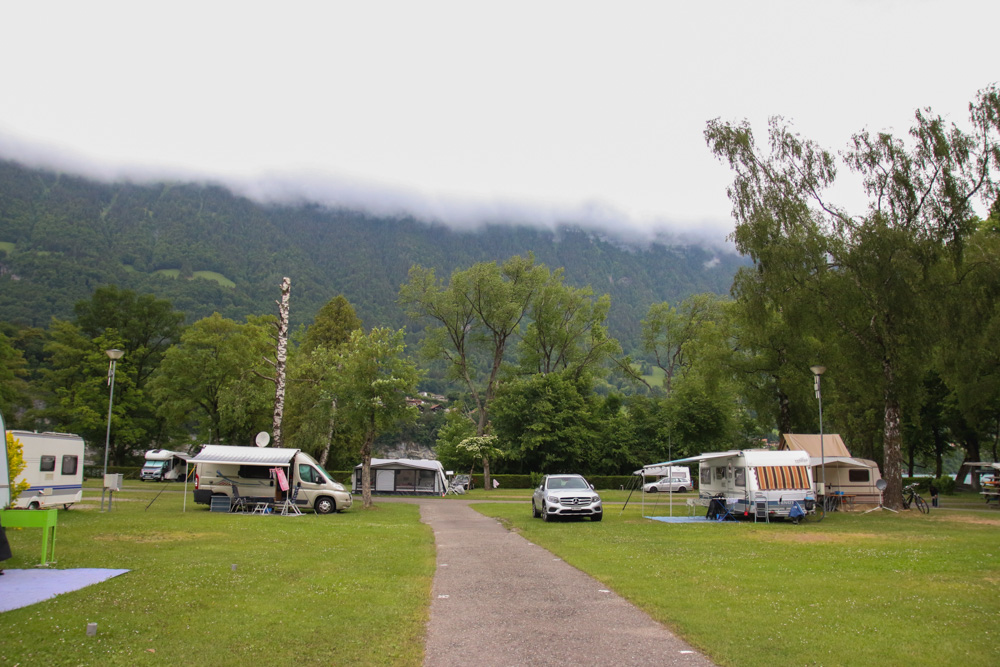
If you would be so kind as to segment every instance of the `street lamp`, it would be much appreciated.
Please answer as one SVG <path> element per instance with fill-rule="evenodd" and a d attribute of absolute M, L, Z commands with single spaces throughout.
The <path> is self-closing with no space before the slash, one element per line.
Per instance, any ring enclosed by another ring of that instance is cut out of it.
<path fill-rule="evenodd" d="M 819 408 L 819 421 L 821 454 L 821 487 L 823 491 L 824 513 L 826 508 L 825 467 L 825 461 L 823 437 L 823 425 L 822 408 L 821 385 L 820 376 L 825 372 L 826 368 L 820 365 L 815 365 L 810 367 L 810 369 L 814 375 L 814 383 L 815 395 L 818 400 Z"/>
<path fill-rule="evenodd" d="M 104 465 L 102 483 L 102 490 L 101 511 L 104 511 L 104 503 L 106 487 L 103 480 L 107 475 L 108 456 L 110 437 L 111 421 L 116 363 L 124 354 L 123 350 L 114 349 L 110 349 L 105 351 L 110 360 L 108 379 L 110 388 L 105 450 L 104 457 Z"/>

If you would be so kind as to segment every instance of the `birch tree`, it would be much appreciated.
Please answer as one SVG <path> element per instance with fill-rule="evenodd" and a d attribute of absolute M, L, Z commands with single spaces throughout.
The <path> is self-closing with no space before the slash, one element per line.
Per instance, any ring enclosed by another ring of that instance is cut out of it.
<path fill-rule="evenodd" d="M 751 257 L 762 281 L 777 294 L 782 286 L 793 286 L 800 298 L 817 299 L 828 322 L 844 336 L 840 344 L 853 346 L 880 373 L 883 417 L 885 499 L 888 507 L 901 508 L 901 397 L 919 378 L 922 351 L 932 342 L 934 327 L 928 325 L 930 284 L 937 262 L 961 263 L 964 245 L 975 224 L 973 206 L 980 197 L 991 202 L 997 191 L 993 176 L 999 163 L 1000 95 L 994 87 L 981 92 L 969 108 L 971 129 L 967 132 L 926 110 L 917 112 L 908 140 L 865 130 L 855 135 L 840 160 L 860 177 L 868 205 L 866 213 L 854 216 L 827 195 L 837 176 L 837 159 L 833 154 L 794 133 L 782 118 L 771 119 L 768 136 L 769 152 L 758 147 L 749 123 L 710 122 L 704 134 L 712 152 L 735 172 L 734 180 L 728 191 L 737 225 L 732 237 L 740 251 Z"/>

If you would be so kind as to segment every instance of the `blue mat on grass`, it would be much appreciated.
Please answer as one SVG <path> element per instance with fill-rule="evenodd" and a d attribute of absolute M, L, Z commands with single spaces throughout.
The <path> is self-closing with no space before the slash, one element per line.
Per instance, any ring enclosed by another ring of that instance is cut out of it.
<path fill-rule="evenodd" d="M 23 570 L 5 569 L 0 579 L 0 612 L 8 611 L 40 602 L 60 594 L 77 590 L 101 582 L 129 571 L 125 569 L 110 569 L 81 568 L 62 570 L 37 569 Z"/>

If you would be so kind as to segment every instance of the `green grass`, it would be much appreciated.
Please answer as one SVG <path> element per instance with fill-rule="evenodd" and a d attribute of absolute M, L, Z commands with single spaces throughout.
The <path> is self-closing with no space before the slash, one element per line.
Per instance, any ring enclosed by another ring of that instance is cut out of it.
<path fill-rule="evenodd" d="M 182 513 L 182 486 L 150 484 L 116 493 L 113 512 L 98 512 L 100 497 L 88 481 L 83 504 L 60 513 L 56 550 L 57 568 L 126 568 L 131 571 L 112 580 L 0 615 L 0 664 L 117 665 L 198 663 L 215 665 L 288 664 L 420 665 L 423 657 L 423 640 L 435 560 L 433 536 L 414 505 L 382 504 L 367 512 L 357 507 L 339 515 L 291 517 L 214 514 L 188 500 L 187 513 Z M 40 532 L 33 529 L 7 529 L 15 557 L 2 565 L 10 569 L 34 567 L 40 554 Z M 85 636 L 88 622 L 98 622 L 97 637 Z M 146 504 L 165 489 L 147 511 Z"/>
<path fill-rule="evenodd" d="M 622 595 L 723 665 L 919 665 L 961 664 L 966 667 L 997 664 L 997 622 L 1000 618 L 1000 512 L 933 512 L 927 516 L 910 513 L 832 514 L 822 523 L 726 524 L 666 524 L 643 519 L 637 505 L 607 507 L 603 522 L 578 521 L 552 524 L 530 518 L 529 505 L 497 504 L 473 505 L 504 523 Z"/>
<path fill-rule="evenodd" d="M 12 254 L 16 247 L 16 244 L 12 242 L 0 242 L 0 251 L 4 251 L 8 254 Z"/>
<path fill-rule="evenodd" d="M 219 273 L 211 271 L 193 271 L 193 278 L 198 278 L 215 281 L 222 287 L 235 288 L 236 283 Z"/>

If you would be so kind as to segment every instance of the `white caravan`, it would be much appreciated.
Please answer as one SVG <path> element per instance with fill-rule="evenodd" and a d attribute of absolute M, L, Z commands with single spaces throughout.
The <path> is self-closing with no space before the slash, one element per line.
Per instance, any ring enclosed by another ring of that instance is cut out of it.
<path fill-rule="evenodd" d="M 809 454 L 803 451 L 777 451 L 754 449 L 709 453 L 670 462 L 666 464 L 698 462 L 699 466 L 699 504 L 709 507 L 709 514 L 720 511 L 720 502 L 736 519 L 752 517 L 758 519 L 787 518 L 796 503 L 803 512 L 812 512 L 815 506 L 815 498 Z"/>
<path fill-rule="evenodd" d="M 234 485 L 239 496 L 246 498 L 248 503 L 281 501 L 298 488 L 295 500 L 298 507 L 314 509 L 317 514 L 325 514 L 350 508 L 354 499 L 343 485 L 330 479 L 328 475 L 312 457 L 297 449 L 284 448 L 205 445 L 199 453 L 190 459 L 190 463 L 196 465 L 194 499 L 195 503 L 211 505 L 213 496 L 225 496 L 232 499 Z M 281 488 L 281 475 L 287 481 L 288 491 Z"/>
<path fill-rule="evenodd" d="M 140 472 L 140 481 L 183 481 L 185 476 L 186 464 L 190 458 L 187 454 L 163 449 L 154 449 L 146 452 L 144 464 Z"/>
<path fill-rule="evenodd" d="M 62 506 L 66 509 L 82 500 L 83 464 L 85 444 L 80 435 L 46 432 L 14 431 L 9 432 L 22 443 L 23 456 L 26 466 L 14 482 L 28 481 L 29 488 L 19 494 L 14 506 L 19 508 L 40 509 Z"/>

